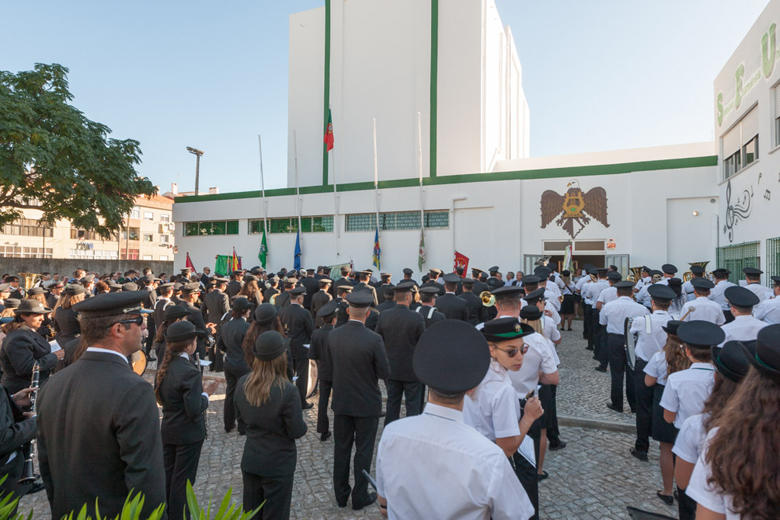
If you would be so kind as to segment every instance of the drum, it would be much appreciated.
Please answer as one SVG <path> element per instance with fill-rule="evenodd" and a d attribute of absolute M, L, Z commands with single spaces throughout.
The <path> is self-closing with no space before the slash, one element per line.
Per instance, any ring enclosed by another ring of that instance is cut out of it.
<path fill-rule="evenodd" d="M 147 366 L 147 358 L 143 351 L 139 350 L 133 353 L 130 357 L 130 364 L 134 372 L 139 375 L 143 375 Z"/>
<path fill-rule="evenodd" d="M 308 383 L 306 396 L 309 398 L 313 396 L 317 392 L 318 376 L 318 372 L 317 365 L 315 360 L 309 360 L 308 379 Z"/>

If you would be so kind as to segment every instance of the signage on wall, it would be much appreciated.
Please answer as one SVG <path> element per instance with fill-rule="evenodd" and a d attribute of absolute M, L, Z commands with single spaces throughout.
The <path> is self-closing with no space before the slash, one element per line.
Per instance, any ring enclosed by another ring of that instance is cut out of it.
<path fill-rule="evenodd" d="M 611 239 L 608 239 L 606 246 L 607 249 L 614 249 L 616 248 L 616 244 L 614 240 L 615 239 L 609 238 Z"/>
<path fill-rule="evenodd" d="M 576 180 L 572 180 L 567 185 L 567 190 L 563 196 L 552 190 L 545 190 L 541 196 L 541 227 L 545 228 L 557 217 L 555 224 L 563 228 L 573 240 L 591 221 L 591 217 L 595 219 L 606 227 L 610 227 L 607 220 L 607 197 L 605 189 L 601 187 L 592 188 L 587 192 L 583 192 Z"/>
<path fill-rule="evenodd" d="M 739 222 L 747 219 L 751 216 L 752 210 L 751 204 L 753 196 L 753 187 L 749 186 L 745 188 L 740 196 L 736 197 L 736 200 L 732 201 L 732 190 L 730 179 L 726 188 L 726 214 L 725 223 L 723 227 L 723 231 L 727 236 L 730 243 L 733 242 L 734 234 L 734 229 Z"/>

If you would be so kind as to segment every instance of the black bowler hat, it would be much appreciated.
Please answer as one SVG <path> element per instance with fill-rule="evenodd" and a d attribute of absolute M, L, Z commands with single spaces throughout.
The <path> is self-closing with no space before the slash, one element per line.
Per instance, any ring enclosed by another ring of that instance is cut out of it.
<path fill-rule="evenodd" d="M 682 323 L 678 328 L 677 335 L 681 341 L 693 348 L 705 348 L 709 349 L 712 346 L 720 344 L 725 338 L 725 334 L 720 327 L 711 322 L 700 320 L 693 320 Z"/>
<path fill-rule="evenodd" d="M 709 290 L 714 288 L 714 284 L 709 280 L 705 278 L 695 278 L 691 280 L 692 286 L 696 289 L 705 290 Z"/>
<path fill-rule="evenodd" d="M 171 305 L 165 309 L 164 320 L 166 321 L 170 321 L 185 317 L 189 315 L 189 311 L 184 307 L 180 305 Z"/>
<path fill-rule="evenodd" d="M 520 312 L 520 318 L 531 321 L 533 321 L 541 319 L 543 312 L 535 305 L 531 304 L 525 306 Z"/>
<path fill-rule="evenodd" d="M 144 291 L 128 292 L 122 292 L 103 294 L 82 301 L 72 307 L 74 311 L 93 317 L 110 316 L 128 314 L 149 314 L 153 311 L 142 309 L 141 302 L 148 298 L 148 291 Z"/>
<path fill-rule="evenodd" d="M 653 300 L 660 302 L 668 302 L 676 298 L 675 292 L 669 287 L 665 285 L 661 284 L 654 284 L 648 287 L 647 291 Z"/>
<path fill-rule="evenodd" d="M 4 301 L 4 305 L 6 309 L 17 309 L 21 304 L 21 300 L 16 298 L 6 298 Z"/>
<path fill-rule="evenodd" d="M 613 282 L 617 282 L 621 281 L 622 277 L 622 276 L 619 272 L 613 271 L 611 271 L 607 273 L 607 278 L 608 280 Z"/>
<path fill-rule="evenodd" d="M 770 377 L 780 383 L 780 324 L 774 324 L 764 327 L 759 331 L 757 336 L 755 353 L 753 355 L 747 347 L 743 348 L 751 364 L 762 374 Z"/>
<path fill-rule="evenodd" d="M 445 275 L 444 274 L 443 279 L 445 283 L 457 283 L 461 281 L 461 277 L 458 274 L 454 273 L 449 273 Z"/>
<path fill-rule="evenodd" d="M 253 346 L 253 354 L 257 359 L 265 361 L 271 361 L 284 354 L 287 349 L 287 344 L 285 338 L 278 332 L 274 330 L 270 330 L 264 332 L 257 337 Z"/>
<path fill-rule="evenodd" d="M 684 322 L 677 320 L 669 320 L 665 326 L 662 326 L 662 329 L 669 334 L 677 336 L 679 326 Z"/>
<path fill-rule="evenodd" d="M 544 298 L 545 288 L 539 288 L 527 294 L 524 298 L 529 305 L 534 305 L 538 301 Z"/>
<path fill-rule="evenodd" d="M 187 341 L 199 337 L 205 337 L 207 331 L 196 329 L 194 324 L 185 320 L 183 321 L 179 321 L 172 324 L 166 329 L 165 336 L 166 342 L 172 342 Z"/>
<path fill-rule="evenodd" d="M 51 309 L 45 307 L 37 300 L 27 299 L 23 299 L 18 307 L 13 310 L 17 314 L 45 314 L 51 312 Z"/>
<path fill-rule="evenodd" d="M 763 272 L 763 271 L 757 268 L 753 267 L 744 267 L 743 269 L 743 273 L 748 276 L 755 277 L 756 277 L 760 276 Z"/>
<path fill-rule="evenodd" d="M 728 302 L 736 307 L 750 308 L 758 304 L 760 300 L 753 292 L 743 287 L 737 286 L 731 286 L 724 291 L 724 295 Z"/>
<path fill-rule="evenodd" d="M 368 307 L 374 303 L 374 295 L 369 291 L 364 289 L 352 292 L 345 298 L 350 305 L 351 306 L 360 308 L 363 307 Z"/>
<path fill-rule="evenodd" d="M 672 275 L 678 272 L 678 271 L 677 267 L 672 264 L 663 264 L 661 268 L 664 274 L 668 274 Z"/>
<path fill-rule="evenodd" d="M 626 280 L 624 281 L 618 281 L 618 282 L 614 284 L 614 287 L 618 289 L 631 289 L 634 287 L 634 283 L 630 281 Z"/>
<path fill-rule="evenodd" d="M 238 297 L 233 300 L 231 308 L 232 307 L 233 310 L 237 310 L 240 314 L 252 308 L 252 303 L 245 297 Z"/>
<path fill-rule="evenodd" d="M 316 316 L 319 318 L 326 319 L 335 315 L 338 310 L 338 304 L 335 300 L 331 300 L 326 304 L 321 307 L 317 312 Z"/>
<path fill-rule="evenodd" d="M 498 342 L 514 339 L 535 333 L 535 330 L 529 325 L 525 323 L 520 323 L 516 318 L 510 317 L 505 318 L 499 318 L 485 322 L 484 327 L 480 330 L 487 341 Z"/>
<path fill-rule="evenodd" d="M 254 314 L 254 318 L 257 323 L 262 324 L 267 324 L 272 322 L 276 318 L 277 314 L 277 310 L 276 306 L 270 303 L 262 303 L 255 309 Z"/>
<path fill-rule="evenodd" d="M 713 362 L 719 372 L 725 377 L 735 382 L 740 382 L 747 374 L 750 367 L 745 345 L 738 341 L 727 341 L 722 348 L 715 346 L 711 348 Z"/>
<path fill-rule="evenodd" d="M 478 386 L 487 372 L 490 362 L 490 355 L 487 340 L 469 323 L 459 320 L 446 319 L 438 322 L 426 329 L 420 338 L 413 355 L 413 369 L 417 379 L 436 391 L 451 394 L 464 392 Z"/>
<path fill-rule="evenodd" d="M 490 291 L 497 299 L 507 298 L 511 298 L 518 299 L 522 292 L 522 288 L 518 286 L 503 286 Z"/>
<path fill-rule="evenodd" d="M 46 292 L 44 288 L 37 286 L 39 287 L 35 287 L 31 288 L 28 292 L 28 295 L 38 295 L 45 294 L 45 292 Z"/>
<path fill-rule="evenodd" d="M 404 275 L 411 275 L 413 274 L 413 270 L 409 268 L 404 268 L 402 271 Z"/>

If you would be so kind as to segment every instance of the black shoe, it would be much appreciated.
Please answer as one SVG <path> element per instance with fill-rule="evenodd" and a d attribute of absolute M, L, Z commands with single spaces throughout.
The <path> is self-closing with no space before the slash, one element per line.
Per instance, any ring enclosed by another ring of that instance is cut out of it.
<path fill-rule="evenodd" d="M 631 455 L 641 461 L 648 461 L 648 455 L 647 451 L 643 451 L 635 448 L 631 448 L 630 451 Z"/>
<path fill-rule="evenodd" d="M 543 473 L 537 474 L 537 480 L 540 481 L 547 479 L 549 476 L 549 474 L 545 471 L 541 472 Z"/>
<path fill-rule="evenodd" d="M 604 373 L 607 371 L 607 367 L 599 365 L 599 366 L 593 368 L 596 370 L 596 371 Z"/>
<path fill-rule="evenodd" d="M 563 449 L 567 446 L 566 442 L 560 441 L 559 441 L 555 443 L 549 443 L 548 448 L 551 451 L 557 451 Z"/>
<path fill-rule="evenodd" d="M 607 408 L 608 408 L 616 412 L 621 413 L 624 411 L 613 404 L 613 403 L 610 402 L 606 404 Z"/>
<path fill-rule="evenodd" d="M 313 408 L 314 405 L 312 403 L 306 402 L 302 405 L 302 410 L 307 410 Z"/>
<path fill-rule="evenodd" d="M 231 433 L 234 430 L 235 426 L 229 426 L 231 427 L 226 426 L 225 428 L 225 432 L 227 433 Z"/>
<path fill-rule="evenodd" d="M 329 431 L 322 433 L 320 436 L 320 441 L 327 441 L 331 436 L 332 435 L 330 431 Z"/>
<path fill-rule="evenodd" d="M 673 505 L 674 501 L 674 496 L 672 495 L 663 495 L 661 491 L 657 491 L 656 494 L 665 504 L 669 505 Z"/>
<path fill-rule="evenodd" d="M 356 503 L 353 498 L 352 510 L 360 510 L 367 506 L 373 504 L 377 499 L 377 493 L 372 492 L 367 495 L 366 501 Z"/>

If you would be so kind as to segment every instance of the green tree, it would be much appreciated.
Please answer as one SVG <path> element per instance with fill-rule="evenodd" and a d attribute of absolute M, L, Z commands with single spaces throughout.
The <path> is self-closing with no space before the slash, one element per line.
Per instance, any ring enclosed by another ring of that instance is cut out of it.
<path fill-rule="evenodd" d="M 140 162 L 141 149 L 138 142 L 131 139 L 120 140 L 108 137 L 111 131 L 106 125 L 89 120 L 83 113 L 69 103 L 73 97 L 68 88 L 67 68 L 57 64 L 36 64 L 34 70 L 15 73 L 0 70 L 0 226 L 20 218 L 22 209 L 40 209 L 43 213 L 42 220 L 48 223 L 61 218 L 68 219 L 77 227 L 95 231 L 106 238 L 119 229 L 126 214 L 133 208 L 135 196 L 156 194 L 156 189 L 149 179 L 139 175 L 135 168 Z"/>

